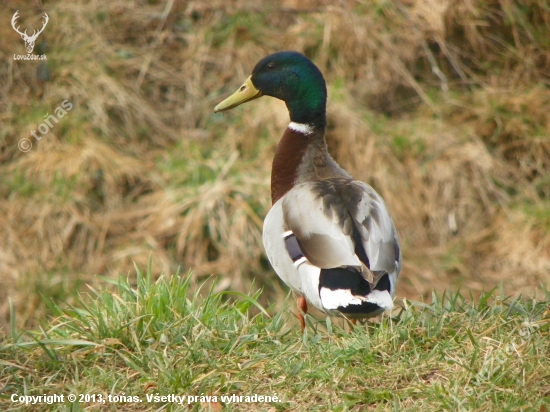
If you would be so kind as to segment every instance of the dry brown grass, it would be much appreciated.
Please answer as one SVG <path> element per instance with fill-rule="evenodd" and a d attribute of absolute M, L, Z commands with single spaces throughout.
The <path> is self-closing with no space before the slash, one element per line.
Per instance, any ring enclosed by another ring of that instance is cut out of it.
<path fill-rule="evenodd" d="M 276 302 L 282 288 L 265 260 L 261 244 L 261 223 L 268 209 L 270 161 L 279 135 L 288 121 L 284 105 L 267 97 L 223 117 L 212 113 L 212 107 L 246 77 L 258 59 L 274 50 L 293 49 L 306 53 L 322 68 L 329 86 L 329 144 L 337 160 L 355 176 L 372 184 L 386 199 L 402 238 L 405 262 L 399 294 L 416 300 L 430 291 L 460 286 L 475 293 L 503 282 L 507 293 L 531 292 L 550 274 L 550 101 L 548 68 L 550 64 L 550 15 L 543 1 L 532 1 L 520 6 L 510 1 L 443 2 L 434 0 L 332 3 L 319 0 L 304 2 L 226 2 L 52 2 L 38 8 L 13 0 L 2 6 L 5 23 L 18 8 L 24 24 L 33 25 L 45 10 L 51 21 L 39 40 L 48 44 L 48 63 L 14 61 L 11 55 L 24 53 L 23 42 L 7 23 L 0 27 L 0 107 L 0 195 L 0 324 L 8 318 L 8 296 L 15 301 L 21 324 L 41 316 L 44 311 L 36 292 L 63 299 L 83 282 L 95 282 L 94 274 L 113 276 L 131 271 L 133 262 L 144 264 L 152 254 L 154 266 L 172 275 L 178 266 L 195 271 L 197 277 L 213 274 L 222 278 L 219 287 L 241 290 L 265 285 L 265 298 Z M 66 98 L 75 106 L 28 154 L 18 151 L 18 143 Z"/>

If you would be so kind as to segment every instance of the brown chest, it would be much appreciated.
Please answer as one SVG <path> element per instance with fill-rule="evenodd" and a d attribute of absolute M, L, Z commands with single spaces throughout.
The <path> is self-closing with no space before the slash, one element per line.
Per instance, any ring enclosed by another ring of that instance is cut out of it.
<path fill-rule="evenodd" d="M 298 176 L 298 171 L 309 144 L 308 136 L 294 130 L 287 128 L 277 147 L 273 161 L 271 177 L 271 192 L 272 204 L 276 203 L 282 196 L 292 189 Z"/>

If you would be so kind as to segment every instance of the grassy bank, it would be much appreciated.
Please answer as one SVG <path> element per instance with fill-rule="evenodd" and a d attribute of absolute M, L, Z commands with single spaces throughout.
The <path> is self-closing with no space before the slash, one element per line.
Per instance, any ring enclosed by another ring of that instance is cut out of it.
<path fill-rule="evenodd" d="M 56 315 L 37 330 L 21 332 L 13 324 L 9 337 L 0 344 L 1 386 L 0 402 L 3 410 L 23 410 L 24 404 L 10 400 L 12 394 L 32 396 L 57 394 L 65 397 L 65 403 L 33 405 L 32 410 L 68 410 L 192 410 L 263 411 L 294 410 L 357 411 L 361 410 L 398 411 L 469 410 L 542 411 L 550 406 L 550 390 L 547 364 L 550 353 L 550 293 L 541 294 L 540 301 L 504 298 L 497 290 L 484 294 L 476 304 L 457 293 L 434 296 L 431 304 L 408 301 L 389 318 L 353 328 L 335 319 L 309 318 L 305 335 L 300 335 L 297 320 L 287 311 L 278 311 L 260 306 L 258 295 L 216 291 L 204 284 L 201 292 L 191 290 L 192 275 L 156 278 L 150 270 L 113 281 L 109 291 L 90 288 L 73 307 L 63 308 L 52 304 L 50 310 Z M 96 401 L 68 402 L 68 394 L 96 394 Z M 228 396 L 277 396 L 277 401 L 261 402 Z M 169 395 L 188 396 L 184 399 L 151 397 Z"/>
<path fill-rule="evenodd" d="M 14 61 L 13 54 L 25 53 L 22 39 L 7 23 L 0 30 L 0 175 L 0 335 L 9 332 L 10 301 L 17 315 L 17 327 L 36 327 L 50 312 L 42 297 L 60 304 L 76 304 L 77 291 L 105 287 L 105 280 L 132 272 L 134 261 L 143 267 L 152 253 L 155 272 L 173 276 L 178 266 L 195 274 L 189 282 L 194 291 L 204 280 L 217 278 L 217 291 L 249 292 L 253 287 L 262 287 L 261 305 L 275 304 L 280 311 L 286 293 L 266 261 L 260 239 L 262 221 L 269 208 L 269 165 L 278 139 L 288 122 L 285 105 L 266 97 L 224 116 L 212 112 L 213 106 L 242 82 L 259 58 L 276 50 L 291 49 L 306 53 L 322 70 L 328 83 L 329 146 L 337 161 L 356 177 L 371 184 L 385 199 L 400 234 L 404 258 L 398 296 L 429 301 L 431 292 L 461 287 L 475 296 L 502 283 L 506 295 L 531 294 L 540 284 L 547 285 L 550 268 L 550 167 L 549 18 L 547 2 L 476 1 L 452 3 L 424 0 L 409 2 L 347 2 L 334 5 L 321 1 L 246 4 L 238 1 L 210 2 L 195 1 L 73 2 L 52 1 L 30 5 L 11 0 L 0 5 L 5 22 L 19 9 L 21 29 L 40 27 L 43 12 L 51 19 L 37 42 L 35 53 L 47 55 L 47 61 Z M 31 135 L 67 100 L 73 107 L 38 140 Z M 18 145 L 22 138 L 29 139 L 33 147 L 23 153 Z"/>
<path fill-rule="evenodd" d="M 263 410 L 430 410 L 546 411 L 550 402 L 549 348 L 550 198 L 550 9 L 546 1 L 367 1 L 327 2 L 320 0 L 271 2 L 211 1 L 52 1 L 31 3 L 7 0 L 0 7 L 5 24 L 0 25 L 0 407 L 4 410 Z M 327 139 L 333 156 L 355 177 L 372 185 L 385 199 L 400 235 L 404 263 L 398 293 L 402 307 L 382 320 L 355 328 L 335 319 L 309 318 L 305 336 L 300 336 L 288 292 L 270 268 L 261 245 L 261 224 L 269 208 L 270 160 L 288 119 L 285 104 L 265 97 L 225 115 L 213 113 L 213 107 L 243 82 L 258 59 L 274 51 L 290 49 L 306 53 L 324 72 L 329 94 Z M 34 54 L 47 54 L 45 61 L 16 60 L 13 54 L 26 54 L 22 39 L 7 23 L 18 9 L 20 30 L 40 28 L 44 12 L 50 21 L 38 38 Z M 64 395 L 63 403 L 24 405 L 21 396 Z M 67 401 L 69 394 L 97 395 L 80 403 Z M 260 402 L 221 396 L 271 396 Z M 155 396 L 188 396 L 182 404 Z"/>

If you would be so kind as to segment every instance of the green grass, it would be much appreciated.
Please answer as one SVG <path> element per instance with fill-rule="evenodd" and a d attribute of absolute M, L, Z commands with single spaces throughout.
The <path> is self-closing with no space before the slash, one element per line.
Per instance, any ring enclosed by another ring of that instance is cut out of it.
<path fill-rule="evenodd" d="M 402 309 L 376 323 L 369 323 L 352 329 L 338 320 L 309 317 L 305 335 L 300 335 L 297 321 L 288 310 L 277 312 L 258 303 L 259 292 L 248 295 L 230 292 L 215 293 L 215 286 L 193 289 L 191 275 L 154 279 L 151 267 L 143 274 L 136 266 L 136 279 L 119 278 L 110 290 L 93 290 L 80 296 L 76 304 L 63 307 L 50 303 L 50 311 L 56 315 L 35 331 L 17 331 L 13 310 L 11 327 L 0 347 L 0 378 L 2 410 L 81 410 L 93 406 L 94 402 L 26 405 L 9 401 L 12 394 L 35 396 L 57 394 L 100 394 L 107 403 L 95 406 L 102 410 L 200 410 L 208 407 L 199 396 L 215 396 L 226 411 L 257 410 L 320 410 L 333 411 L 364 410 L 497 410 L 501 411 L 534 410 L 550 405 L 549 370 L 550 293 L 545 292 L 542 300 L 506 299 L 495 290 L 485 294 L 475 303 L 458 293 L 434 295 L 430 304 L 404 301 Z M 233 394 L 278 396 L 278 402 L 230 403 L 220 398 Z M 182 405 L 169 401 L 148 402 L 147 395 L 197 395 L 189 405 L 187 398 Z M 115 402 L 106 396 L 140 397 L 141 402 Z"/>
<path fill-rule="evenodd" d="M 213 107 L 239 87 L 261 57 L 278 50 L 303 51 L 322 71 L 328 87 L 328 141 L 331 154 L 353 176 L 372 185 L 384 197 L 401 238 L 405 266 L 398 294 L 419 300 L 460 281 L 475 295 L 502 282 L 507 295 L 532 292 L 542 282 L 547 285 L 550 259 L 549 227 L 550 174 L 550 101 L 546 66 L 549 38 L 548 1 L 514 2 L 477 0 L 436 6 L 432 0 L 413 2 L 286 2 L 284 7 L 263 0 L 250 5 L 238 3 L 174 2 L 165 22 L 162 17 L 168 1 L 123 2 L 115 8 L 107 0 L 67 2 L 47 1 L 51 21 L 37 44 L 37 49 L 47 46 L 49 76 L 42 76 L 36 65 L 22 61 L 0 66 L 0 77 L 6 86 L 0 93 L 0 176 L 0 326 L 9 321 L 7 299 L 12 298 L 20 328 L 34 328 L 46 312 L 38 294 L 71 302 L 79 284 L 90 283 L 99 288 L 94 273 L 112 278 L 133 271 L 132 260 L 144 265 L 150 252 L 168 277 L 178 265 L 193 269 L 197 277 L 215 274 L 228 289 L 246 292 L 253 281 L 264 290 L 259 302 L 279 302 L 281 283 L 275 285 L 261 242 L 262 221 L 270 207 L 269 180 L 273 152 L 288 122 L 285 104 L 266 97 L 225 114 L 213 112 Z M 68 98 L 73 106 L 39 141 L 29 135 Z M 9 24 L 0 27 L 0 49 L 24 54 L 22 41 Z M 40 25 L 41 12 L 20 12 L 27 27 Z M 18 143 L 24 136 L 34 145 L 28 154 L 18 150 Z M 13 13 L 21 2 L 5 1 Z"/>

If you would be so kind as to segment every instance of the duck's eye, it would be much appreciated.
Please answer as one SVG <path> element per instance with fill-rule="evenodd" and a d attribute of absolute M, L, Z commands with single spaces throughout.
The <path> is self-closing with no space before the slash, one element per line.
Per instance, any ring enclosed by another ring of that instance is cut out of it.
<path fill-rule="evenodd" d="M 267 67 L 268 70 L 270 70 L 274 68 L 275 67 L 275 63 L 271 62 L 269 63 L 268 63 L 266 67 Z"/>

